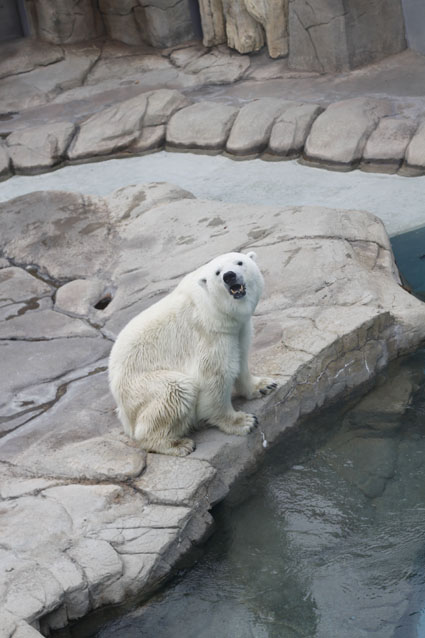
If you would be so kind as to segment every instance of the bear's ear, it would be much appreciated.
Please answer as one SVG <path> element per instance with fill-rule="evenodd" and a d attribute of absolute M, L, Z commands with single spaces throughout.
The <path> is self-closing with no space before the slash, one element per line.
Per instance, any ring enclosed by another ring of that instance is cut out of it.
<path fill-rule="evenodd" d="M 255 252 L 251 252 L 247 253 L 247 256 L 253 260 L 254 261 L 256 261 L 257 256 Z"/>
<path fill-rule="evenodd" d="M 198 280 L 198 284 L 203 288 L 207 289 L 207 280 L 206 278 L 202 278 Z"/>

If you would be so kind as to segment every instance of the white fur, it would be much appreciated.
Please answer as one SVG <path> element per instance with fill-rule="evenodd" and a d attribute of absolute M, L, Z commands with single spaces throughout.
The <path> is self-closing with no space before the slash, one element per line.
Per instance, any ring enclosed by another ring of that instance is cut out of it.
<path fill-rule="evenodd" d="M 217 258 L 186 276 L 170 294 L 131 320 L 120 333 L 112 349 L 109 364 L 110 387 L 118 407 L 117 412 L 127 434 L 138 441 L 145 450 L 175 455 L 186 455 L 194 449 L 194 442 L 184 436 L 199 422 L 207 422 L 230 434 L 246 434 L 256 425 L 256 416 L 232 409 L 231 398 L 233 388 L 242 396 L 249 399 L 267 394 L 276 387 L 272 379 L 252 377 L 248 367 L 248 356 L 252 331 L 251 318 L 263 290 L 263 278 L 255 262 L 255 254 L 228 253 Z M 239 299 L 232 298 L 222 276 L 229 271 L 234 272 L 246 284 L 246 295 Z"/>

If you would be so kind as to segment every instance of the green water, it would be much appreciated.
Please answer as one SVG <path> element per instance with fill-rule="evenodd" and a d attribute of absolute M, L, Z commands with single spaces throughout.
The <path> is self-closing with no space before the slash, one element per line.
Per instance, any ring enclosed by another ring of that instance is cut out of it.
<path fill-rule="evenodd" d="M 418 297 L 425 300 L 425 227 L 399 235 L 392 238 L 391 242 L 399 270 L 406 278 L 412 289 Z"/>

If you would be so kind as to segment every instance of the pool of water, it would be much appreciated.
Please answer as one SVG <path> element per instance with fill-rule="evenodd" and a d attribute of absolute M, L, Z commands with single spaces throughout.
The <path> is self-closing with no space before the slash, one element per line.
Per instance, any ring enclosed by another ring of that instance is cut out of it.
<path fill-rule="evenodd" d="M 421 615 L 425 591 L 425 349 L 412 356 L 394 363 L 379 377 L 375 389 L 363 398 L 343 407 L 333 408 L 305 422 L 268 453 L 262 468 L 235 487 L 230 497 L 215 510 L 217 529 L 195 566 L 178 574 L 170 585 L 147 604 L 121 618 L 110 621 L 92 635 L 98 638 L 173 638 L 178 635 L 188 638 L 342 638 L 359 638 L 372 635 L 379 638 L 416 638 L 424 636 L 425 615 Z"/>

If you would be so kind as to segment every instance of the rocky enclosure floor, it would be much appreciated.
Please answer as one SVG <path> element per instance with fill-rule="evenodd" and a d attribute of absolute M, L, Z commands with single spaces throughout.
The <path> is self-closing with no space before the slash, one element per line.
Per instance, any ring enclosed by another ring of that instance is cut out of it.
<path fill-rule="evenodd" d="M 79 162 L 107 156 L 122 156 L 152 152 L 161 148 L 225 154 L 236 159 L 258 157 L 273 160 L 297 158 L 312 165 L 341 170 L 363 169 L 368 171 L 397 172 L 408 175 L 425 174 L 424 142 L 425 138 L 425 57 L 409 51 L 353 72 L 330 75 L 291 71 L 284 60 L 270 60 L 264 52 L 253 56 L 241 55 L 223 46 L 208 49 L 196 42 L 160 52 L 101 41 L 87 44 L 60 46 L 37 42 L 28 39 L 1 45 L 0 50 L 0 179 L 16 173 L 30 173 L 46 171 L 65 162 Z"/>
<path fill-rule="evenodd" d="M 29 638 L 62 626 L 104 605 L 123 602 L 136 595 L 147 596 L 167 577 L 179 558 L 208 535 L 212 521 L 209 509 L 224 496 L 235 479 L 268 452 L 262 442 L 273 442 L 302 416 L 371 379 L 389 360 L 416 347 L 425 337 L 425 306 L 401 288 L 383 223 L 367 213 L 316 208 L 255 207 L 197 200 L 187 191 L 165 184 L 125 187 L 104 198 L 61 192 L 38 192 L 0 204 L 0 313 L 0 337 L 2 398 L 0 452 L 0 502 L 2 525 L 0 540 L 1 638 Z M 261 419 L 259 429 L 246 437 L 227 436 L 213 428 L 196 433 L 197 450 L 185 459 L 145 453 L 123 436 L 107 386 L 107 357 L 115 335 L 130 318 L 166 294 L 186 272 L 222 252 L 256 250 L 267 288 L 256 314 L 252 369 L 277 378 L 281 387 L 266 399 L 250 402 L 249 409 Z"/>
<path fill-rule="evenodd" d="M 211 527 L 210 508 L 226 495 L 233 481 L 268 452 L 263 441 L 272 443 L 301 417 L 371 379 L 388 361 L 415 348 L 425 337 L 425 306 L 401 288 L 383 223 L 368 213 L 311 207 L 263 207 L 196 200 L 188 191 L 164 183 L 128 186 L 103 197 L 51 191 L 34 193 L 0 204 L 0 351 L 1 365 L 0 464 L 0 638 L 36 638 L 106 605 L 150 594 L 168 575 L 181 556 L 206 537 Z M 355 169 L 425 173 L 423 103 L 418 80 L 425 72 L 424 58 L 409 52 L 355 73 L 330 77 L 291 72 L 284 61 L 270 61 L 265 55 L 242 56 L 222 47 L 205 50 L 196 43 L 160 53 L 108 43 L 61 47 L 24 41 L 0 47 L 0 176 L 48 171 L 63 163 L 151 152 L 160 148 L 227 154 L 234 158 L 263 157 L 276 160 L 297 156 L 304 162 L 344 170 Z M 267 288 L 256 314 L 252 369 L 279 379 L 279 391 L 248 406 L 260 418 L 260 429 L 244 438 L 227 436 L 212 428 L 196 433 L 197 451 L 183 459 L 145 453 L 123 436 L 107 386 L 107 357 L 116 334 L 130 318 L 166 294 L 184 274 L 222 252 L 256 250 Z"/>

